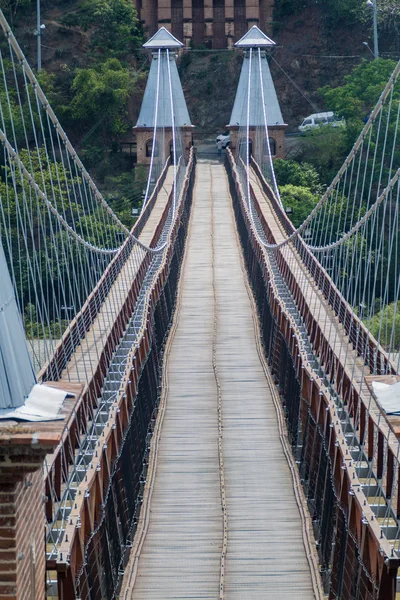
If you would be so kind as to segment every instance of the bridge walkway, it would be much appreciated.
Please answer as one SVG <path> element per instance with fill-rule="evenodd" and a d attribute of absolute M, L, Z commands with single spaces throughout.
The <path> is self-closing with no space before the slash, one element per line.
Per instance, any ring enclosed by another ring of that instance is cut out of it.
<path fill-rule="evenodd" d="M 100 358 L 99 354 L 104 346 L 113 328 L 115 319 L 120 313 L 132 286 L 132 281 L 145 255 L 145 251 L 136 245 L 111 288 L 103 304 L 81 344 L 76 349 L 61 376 L 60 381 L 71 382 L 85 382 L 90 379 L 88 375 L 93 375 L 96 371 Z M 139 236 L 140 242 L 149 245 L 158 225 L 168 200 L 172 188 L 174 171 L 173 167 L 169 166 L 164 183 L 159 192 L 154 206 L 142 231 Z"/>
<path fill-rule="evenodd" d="M 295 496 L 291 471 L 281 442 L 282 426 L 276 407 L 277 394 L 262 358 L 258 340 L 254 309 L 246 283 L 225 169 L 222 165 L 206 161 L 198 163 L 192 213 L 182 274 L 176 316 L 166 351 L 163 393 L 153 441 L 140 523 L 124 578 L 120 598 L 126 600 L 197 598 L 255 599 L 308 600 L 314 597 L 305 521 Z"/>

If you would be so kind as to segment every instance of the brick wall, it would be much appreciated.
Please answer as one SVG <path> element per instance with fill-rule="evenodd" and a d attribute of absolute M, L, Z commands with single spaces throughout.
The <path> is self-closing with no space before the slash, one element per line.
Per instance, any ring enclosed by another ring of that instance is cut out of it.
<path fill-rule="evenodd" d="M 0 489 L 0 600 L 43 600 L 45 596 L 45 529 L 43 496 L 44 492 L 44 486 L 42 473 L 40 469 L 24 475 L 16 469 L 16 476 L 19 480 L 6 482 L 2 481 Z"/>
<path fill-rule="evenodd" d="M 150 164 L 151 157 L 146 155 L 146 145 L 148 142 L 151 146 L 153 133 L 153 129 L 140 127 L 132 129 L 136 135 L 137 147 L 137 164 L 148 165 Z M 181 127 L 182 136 L 182 140 L 184 148 L 185 158 L 188 159 L 190 149 L 193 144 L 193 127 Z M 165 158 L 169 157 L 172 141 L 172 132 L 170 128 L 165 128 L 164 153 Z"/>
<path fill-rule="evenodd" d="M 271 157 L 285 159 L 285 133 L 286 125 L 280 125 L 282 126 L 268 127 L 269 137 L 275 141 L 275 154 Z M 239 127 L 232 127 L 230 130 L 230 147 L 233 153 L 237 150 L 239 133 Z M 257 133 L 255 127 L 250 127 L 249 132 L 249 136 L 252 142 L 254 151 L 254 149 L 258 139 Z"/>
<path fill-rule="evenodd" d="M 255 24 L 268 34 L 271 34 L 271 26 L 273 19 L 273 12 L 275 0 L 224 0 L 225 27 L 226 47 L 231 47 L 233 38 L 237 39 L 243 35 L 251 26 Z M 193 20 L 193 0 L 182 0 L 182 24 L 175 23 L 175 29 L 183 32 L 183 41 L 188 47 L 194 37 L 197 44 L 205 42 L 214 47 L 221 47 L 220 41 L 214 45 L 214 4 L 213 0 L 195 0 L 197 18 Z M 171 0 L 148 0 L 144 1 L 134 0 L 141 21 L 150 36 L 154 34 L 158 27 L 164 26 L 171 31 L 172 7 Z M 235 25 L 235 15 L 242 15 L 243 23 Z M 216 34 L 220 36 L 220 27 Z M 244 7 L 242 13 L 239 5 Z M 203 15 L 200 20 L 199 14 Z"/>

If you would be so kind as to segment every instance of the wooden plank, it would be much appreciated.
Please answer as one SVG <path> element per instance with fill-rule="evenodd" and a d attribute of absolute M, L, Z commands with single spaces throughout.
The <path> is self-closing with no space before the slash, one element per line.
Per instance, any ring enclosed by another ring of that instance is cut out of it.
<path fill-rule="evenodd" d="M 281 447 L 272 393 L 256 349 L 252 309 L 245 285 L 226 175 L 222 165 L 201 163 L 197 167 L 197 180 L 179 297 L 174 336 L 166 367 L 168 387 L 164 392 L 165 407 L 160 412 L 162 419 L 160 438 L 152 443 L 157 445 L 156 469 L 147 514 L 142 514 L 138 530 L 146 533 L 135 546 L 126 570 L 120 599 L 221 598 L 220 580 L 222 572 L 226 598 L 288 598 L 294 595 L 300 600 L 314 598 L 310 571 L 303 543 L 301 521 L 294 495 L 292 477 Z M 213 366 L 213 359 L 220 384 L 222 416 L 222 455 L 219 451 L 218 389 Z M 221 562 L 224 528 L 222 507 L 224 490 L 227 507 L 227 555 Z"/>

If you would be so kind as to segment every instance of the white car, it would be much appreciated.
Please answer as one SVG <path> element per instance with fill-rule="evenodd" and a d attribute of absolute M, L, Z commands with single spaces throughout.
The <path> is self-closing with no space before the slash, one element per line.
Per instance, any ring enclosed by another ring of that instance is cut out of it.
<path fill-rule="evenodd" d="M 345 120 L 337 117 L 333 111 L 329 111 L 325 112 L 317 113 L 307 116 L 298 128 L 300 132 L 302 132 L 316 128 L 318 128 L 324 125 L 330 125 L 333 127 L 341 127 L 345 126 Z"/>
<path fill-rule="evenodd" d="M 220 140 L 222 143 L 222 148 L 226 148 L 229 147 L 230 143 L 230 135 L 229 131 L 227 131 L 223 134 L 218 135 L 215 141 L 216 145 Z"/>

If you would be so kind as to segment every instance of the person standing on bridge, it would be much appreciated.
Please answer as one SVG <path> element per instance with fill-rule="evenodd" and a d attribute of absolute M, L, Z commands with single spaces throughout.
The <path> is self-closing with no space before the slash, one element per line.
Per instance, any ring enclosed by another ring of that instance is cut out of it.
<path fill-rule="evenodd" d="M 219 140 L 217 142 L 217 147 L 218 155 L 220 156 L 222 152 L 222 142 L 223 141 Z"/>

